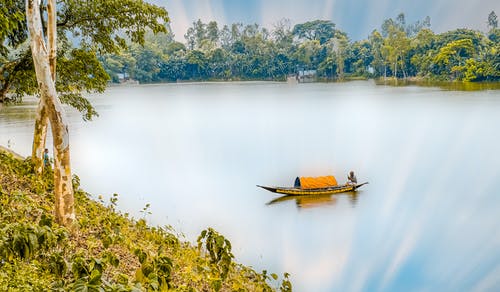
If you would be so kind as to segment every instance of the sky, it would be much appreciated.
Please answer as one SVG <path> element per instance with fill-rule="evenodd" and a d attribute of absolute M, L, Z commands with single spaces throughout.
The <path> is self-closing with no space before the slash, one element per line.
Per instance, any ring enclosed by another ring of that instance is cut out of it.
<path fill-rule="evenodd" d="M 407 23 L 412 23 L 418 20 L 422 20 L 429 15 L 431 19 L 431 29 L 437 33 L 464 27 L 486 31 L 488 14 L 493 10 L 500 18 L 500 0 L 149 0 L 149 1 L 167 8 L 171 21 L 171 25 L 177 41 L 185 42 L 184 35 L 187 30 L 197 18 L 206 23 L 213 20 L 217 21 L 220 29 L 225 24 L 239 23 L 250 24 L 256 23 L 270 29 L 280 20 L 285 18 L 291 20 L 292 25 L 312 20 L 330 20 L 336 24 L 337 28 L 347 32 L 349 37 L 353 40 L 365 39 L 375 29 L 379 29 L 384 19 L 395 18 L 401 12 L 405 13 Z"/>

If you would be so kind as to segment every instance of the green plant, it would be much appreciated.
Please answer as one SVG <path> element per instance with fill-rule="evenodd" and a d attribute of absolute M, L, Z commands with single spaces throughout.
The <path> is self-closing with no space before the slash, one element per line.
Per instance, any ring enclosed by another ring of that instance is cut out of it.
<path fill-rule="evenodd" d="M 285 292 L 291 292 L 292 290 L 292 285 L 290 280 L 289 279 L 290 274 L 288 273 L 284 273 L 284 279 L 283 279 L 280 287 L 280 291 Z"/>
<path fill-rule="evenodd" d="M 152 214 L 150 210 L 149 212 L 150 206 L 150 205 L 151 204 L 147 203 L 144 208 L 139 212 L 142 213 L 143 218 L 142 218 L 144 221 L 147 215 L 151 215 Z"/>
<path fill-rule="evenodd" d="M 136 273 L 136 281 L 146 285 L 146 287 L 154 291 L 165 291 L 169 289 L 171 280 L 171 275 L 173 267 L 172 261 L 169 257 L 162 255 L 155 257 L 149 258 L 146 252 L 137 248 L 134 253 L 138 258 L 141 265 L 140 269 Z"/>
<path fill-rule="evenodd" d="M 66 236 L 66 232 L 61 229 L 57 229 L 53 230 L 50 226 L 39 226 L 28 223 L 10 223 L 0 230 L 0 256 L 10 261 L 16 258 L 28 260 L 41 253 L 55 246 L 59 242 L 63 240 Z"/>
<path fill-rule="evenodd" d="M 225 238 L 212 228 L 207 229 L 202 231 L 200 235 L 197 240 L 199 250 L 204 245 L 210 256 L 211 263 L 215 265 L 218 270 L 222 280 L 224 280 L 227 276 L 234 256 L 231 252 L 231 243 Z"/>

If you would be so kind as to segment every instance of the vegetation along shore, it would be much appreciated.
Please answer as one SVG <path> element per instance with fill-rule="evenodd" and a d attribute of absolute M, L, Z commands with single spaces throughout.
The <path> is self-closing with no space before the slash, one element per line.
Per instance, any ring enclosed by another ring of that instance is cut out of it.
<path fill-rule="evenodd" d="M 21 159 L 5 149 L 0 150 L 0 291 L 46 291 L 50 289 L 57 291 L 167 291 L 291 291 L 291 284 L 286 273 L 279 283 L 277 275 L 265 271 L 261 273 L 234 261 L 230 242 L 211 227 L 202 231 L 198 239 L 198 247 L 186 242 L 167 227 L 153 227 L 148 225 L 144 219 L 135 219 L 115 209 L 118 198 L 115 194 L 108 202 L 93 200 L 90 195 L 79 188 L 77 176 L 73 178 L 75 193 L 75 209 L 78 219 L 72 226 L 66 227 L 57 224 L 54 219 L 53 175 L 47 169 L 42 176 L 35 175 L 31 161 Z"/>

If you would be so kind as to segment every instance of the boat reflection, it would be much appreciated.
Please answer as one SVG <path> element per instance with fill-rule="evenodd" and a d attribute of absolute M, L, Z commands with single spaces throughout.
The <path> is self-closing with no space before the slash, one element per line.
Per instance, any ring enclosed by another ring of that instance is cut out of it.
<path fill-rule="evenodd" d="M 323 206 L 332 206 L 336 204 L 339 196 L 343 196 L 347 195 L 352 206 L 355 207 L 358 201 L 359 192 L 346 192 L 341 194 L 315 195 L 299 196 L 287 195 L 279 197 L 268 202 L 266 205 L 272 205 L 295 200 L 296 205 L 299 209 L 304 208 L 313 208 Z"/>

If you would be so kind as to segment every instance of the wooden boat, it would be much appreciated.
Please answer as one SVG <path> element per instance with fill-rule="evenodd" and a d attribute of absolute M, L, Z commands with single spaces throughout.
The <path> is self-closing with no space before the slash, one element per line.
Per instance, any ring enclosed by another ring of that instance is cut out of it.
<path fill-rule="evenodd" d="M 305 189 L 298 187 L 271 187 L 258 185 L 256 186 L 272 192 L 289 196 L 294 196 L 317 195 L 327 195 L 346 192 L 351 192 L 355 191 L 362 186 L 369 183 L 364 181 L 364 183 L 353 185 L 341 185 L 326 187 L 319 188 Z"/>

